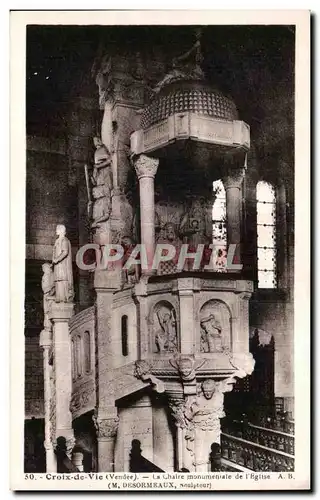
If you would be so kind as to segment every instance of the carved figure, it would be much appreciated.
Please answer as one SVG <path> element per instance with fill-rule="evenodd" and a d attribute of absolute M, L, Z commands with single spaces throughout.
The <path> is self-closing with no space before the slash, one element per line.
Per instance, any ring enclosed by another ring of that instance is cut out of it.
<path fill-rule="evenodd" d="M 74 297 L 72 261 L 71 245 L 69 240 L 66 236 L 66 229 L 64 225 L 59 224 L 56 228 L 57 239 L 56 239 L 53 250 L 53 257 L 52 262 L 55 287 L 55 298 L 56 302 L 71 302 Z"/>
<path fill-rule="evenodd" d="M 43 275 L 41 284 L 43 293 L 43 300 L 44 322 L 44 329 L 49 330 L 51 329 L 51 323 L 48 316 L 50 309 L 51 302 L 54 300 L 55 287 L 52 266 L 50 263 L 44 263 L 42 266 Z"/>
<path fill-rule="evenodd" d="M 203 58 L 201 51 L 201 47 L 200 38 L 201 34 L 199 30 L 196 34 L 196 41 L 192 47 L 186 52 L 179 56 L 174 58 L 172 62 L 172 70 L 164 76 L 164 77 L 157 85 L 154 90 L 156 94 L 165 86 L 175 81 L 184 80 L 200 80 L 204 79 L 204 74 L 201 68 L 201 65 Z"/>
<path fill-rule="evenodd" d="M 165 389 L 164 383 L 159 379 L 152 375 L 151 371 L 152 367 L 148 361 L 144 360 L 137 360 L 135 364 L 134 376 L 144 382 L 147 382 L 151 384 L 157 393 L 164 393 Z"/>
<path fill-rule="evenodd" d="M 222 344 L 222 340 L 221 336 L 222 332 L 222 328 L 220 323 L 212 313 L 209 316 L 201 320 L 200 324 L 202 329 L 201 336 L 201 352 L 224 352 L 224 347 Z"/>
<path fill-rule="evenodd" d="M 155 341 L 159 352 L 172 352 L 176 351 L 177 347 L 177 341 L 176 322 L 173 308 L 169 313 L 167 309 L 162 315 L 160 311 L 157 311 L 157 316 L 162 330 L 157 332 Z"/>
<path fill-rule="evenodd" d="M 139 280 L 139 267 L 137 264 L 133 264 L 127 269 L 122 269 L 122 280 L 123 285 L 128 284 L 136 284 Z M 125 264 L 130 257 L 131 253 L 134 248 L 134 243 L 133 239 L 129 236 L 123 236 L 121 239 L 121 244 L 124 250 L 124 254 L 122 260 L 122 268 L 126 265 Z"/>
<path fill-rule="evenodd" d="M 162 275 L 167 274 L 175 273 L 177 270 L 177 266 L 181 245 L 181 240 L 179 237 L 176 227 L 174 223 L 169 222 L 160 228 L 157 241 L 158 245 L 159 244 L 163 243 L 172 245 L 175 249 L 175 256 L 170 261 L 160 262 L 158 270 L 158 274 Z M 167 250 L 163 248 L 163 255 L 167 255 Z"/>
<path fill-rule="evenodd" d="M 108 149 L 102 142 L 100 138 L 94 137 L 94 143 L 96 150 L 94 156 L 94 164 L 93 173 L 91 177 L 92 191 L 92 196 L 93 200 L 89 199 L 88 206 L 88 214 L 92 221 L 91 227 L 96 228 L 100 227 L 105 222 L 109 219 L 111 212 L 111 195 L 113 186 L 111 165 L 112 161 L 111 155 Z"/>
<path fill-rule="evenodd" d="M 190 207 L 185 212 L 181 219 L 179 227 L 179 231 L 184 243 L 189 243 L 189 251 L 193 252 L 197 251 L 198 244 L 208 245 L 212 243 L 211 239 L 212 235 L 212 220 L 208 225 L 208 211 L 203 200 L 197 198 L 192 202 Z M 205 248 L 205 254 L 200 265 L 201 269 L 203 267 L 208 259 L 207 256 L 207 248 Z M 185 271 L 193 267 L 193 260 L 188 260 L 185 265 Z M 210 232 L 208 231 L 208 227 L 210 227 Z"/>

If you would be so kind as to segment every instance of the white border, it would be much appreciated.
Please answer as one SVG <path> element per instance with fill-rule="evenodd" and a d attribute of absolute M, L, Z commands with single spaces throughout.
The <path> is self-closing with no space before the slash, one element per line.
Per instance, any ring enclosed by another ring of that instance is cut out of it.
<path fill-rule="evenodd" d="M 309 220 L 310 192 L 310 152 L 309 148 L 310 128 L 310 110 L 309 11 L 303 10 L 206 11 L 173 11 L 94 11 L 23 11 L 11 12 L 10 88 L 11 92 L 10 128 L 11 132 L 11 216 L 10 220 L 11 234 L 11 371 L 11 457 L 10 464 L 12 489 L 49 489 L 53 487 L 61 489 L 83 489 L 84 485 L 69 481 L 52 484 L 40 480 L 31 484 L 24 481 L 23 466 L 23 427 L 24 405 L 23 383 L 24 375 L 23 303 L 24 299 L 24 277 L 25 191 L 25 32 L 26 24 L 151 24 L 295 24 L 297 32 L 296 41 L 296 122 L 295 165 L 296 169 L 295 252 L 295 349 L 296 445 L 296 480 L 288 484 L 287 480 L 277 481 L 276 488 L 281 489 L 292 488 L 296 489 L 308 487 L 310 467 L 309 461 L 310 367 L 309 360 L 310 332 L 308 320 L 310 297 L 308 250 L 310 242 Z M 104 484 L 91 484 L 91 488 L 104 489 Z M 262 489 L 264 484 L 257 484 L 258 489 Z"/>

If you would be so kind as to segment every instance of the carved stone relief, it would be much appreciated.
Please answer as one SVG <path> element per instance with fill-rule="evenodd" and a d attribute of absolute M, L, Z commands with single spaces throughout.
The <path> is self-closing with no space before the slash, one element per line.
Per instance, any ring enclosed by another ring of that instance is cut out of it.
<path fill-rule="evenodd" d="M 97 437 L 100 438 L 110 439 L 115 437 L 116 433 L 117 433 L 119 421 L 119 417 L 102 418 L 98 417 L 95 415 L 92 416 L 95 427 L 97 431 Z"/>
<path fill-rule="evenodd" d="M 51 322 L 48 316 L 51 306 L 52 300 L 54 300 L 55 289 L 54 278 L 52 267 L 50 263 L 44 263 L 42 266 L 43 275 L 41 284 L 43 293 L 43 300 L 44 322 L 44 330 L 51 330 L 52 326 Z"/>
<path fill-rule="evenodd" d="M 231 347 L 231 337 L 230 314 L 226 305 L 222 302 L 218 300 L 210 300 L 200 309 L 200 331 L 201 335 L 200 342 L 200 352 L 229 352 Z"/>
<path fill-rule="evenodd" d="M 163 393 L 165 390 L 165 385 L 161 380 L 157 378 L 151 373 L 152 369 L 152 365 L 146 360 L 139 360 L 135 362 L 135 367 L 134 376 L 144 382 L 150 383 L 151 385 L 157 393 Z"/>
<path fill-rule="evenodd" d="M 184 239 L 184 243 L 188 243 L 195 247 L 199 244 L 211 243 L 212 231 L 212 217 L 209 212 L 207 204 L 205 200 L 198 197 L 191 201 L 190 205 L 186 209 L 180 222 L 179 232 Z"/>
<path fill-rule="evenodd" d="M 112 201 L 111 196 L 113 184 L 112 173 L 112 157 L 108 149 L 102 142 L 100 138 L 95 137 L 94 142 L 96 149 L 94 157 L 94 165 L 92 174 L 90 178 L 88 173 L 86 171 L 86 180 L 89 200 L 88 201 L 88 215 L 91 221 L 91 226 L 93 229 L 106 230 L 106 223 L 110 217 L 112 206 Z"/>
<path fill-rule="evenodd" d="M 161 301 L 155 306 L 153 316 L 154 344 L 154 352 L 162 353 L 167 352 L 177 352 L 177 323 L 175 309 L 170 303 L 165 301 Z"/>

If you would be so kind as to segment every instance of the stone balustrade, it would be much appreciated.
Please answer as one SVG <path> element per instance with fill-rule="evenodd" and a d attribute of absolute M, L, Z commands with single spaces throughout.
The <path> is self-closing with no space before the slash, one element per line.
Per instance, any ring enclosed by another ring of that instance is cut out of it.
<path fill-rule="evenodd" d="M 254 471 L 289 472 L 294 470 L 294 456 L 290 454 L 261 445 L 241 438 L 235 437 L 225 433 L 221 433 L 221 446 L 222 458 L 239 465 Z"/>
<path fill-rule="evenodd" d="M 264 428 L 250 424 L 247 425 L 244 431 L 244 438 L 257 443 L 279 451 L 282 451 L 291 455 L 294 455 L 294 436 L 277 430 Z"/>

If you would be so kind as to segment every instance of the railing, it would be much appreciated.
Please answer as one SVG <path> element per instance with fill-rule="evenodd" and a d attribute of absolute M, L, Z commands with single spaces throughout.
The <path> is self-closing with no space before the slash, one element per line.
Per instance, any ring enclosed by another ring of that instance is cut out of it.
<path fill-rule="evenodd" d="M 248 424 L 244 430 L 243 438 L 257 443 L 272 449 L 294 455 L 294 436 L 280 431 L 265 428 L 257 426 L 250 424 Z"/>
<path fill-rule="evenodd" d="M 221 433 L 221 446 L 222 458 L 251 470 L 256 471 L 285 472 L 289 472 L 294 470 L 294 457 L 290 454 L 251 442 L 245 439 L 233 436 L 225 433 Z"/>
<path fill-rule="evenodd" d="M 257 443 L 272 449 L 294 455 L 294 436 L 291 434 L 283 432 L 278 430 L 255 425 L 248 422 L 239 422 L 235 421 L 224 426 L 224 430 L 227 434 L 244 439 L 251 442 Z"/>
<path fill-rule="evenodd" d="M 255 424 L 264 428 L 268 428 L 277 431 L 283 432 L 294 435 L 294 421 L 289 418 L 288 412 L 280 412 L 274 417 L 266 417 L 262 418 L 259 422 L 255 422 Z"/>

